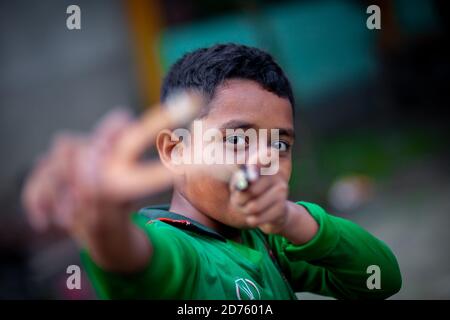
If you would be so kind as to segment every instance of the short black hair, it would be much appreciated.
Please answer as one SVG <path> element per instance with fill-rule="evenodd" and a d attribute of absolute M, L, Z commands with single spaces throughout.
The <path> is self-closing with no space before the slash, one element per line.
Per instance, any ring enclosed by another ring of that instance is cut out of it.
<path fill-rule="evenodd" d="M 216 89 L 225 81 L 229 79 L 243 79 L 255 81 L 259 84 L 266 90 L 275 94 L 280 97 L 289 99 L 294 112 L 295 101 L 290 83 L 280 66 L 276 63 L 271 55 L 266 52 L 256 48 L 237 44 L 230 43 L 228 44 L 220 44 L 205 48 L 201 48 L 186 54 L 173 64 L 165 78 L 161 90 L 161 102 L 164 102 L 170 94 L 178 90 L 187 89 L 199 90 L 209 100 L 213 99 Z"/>

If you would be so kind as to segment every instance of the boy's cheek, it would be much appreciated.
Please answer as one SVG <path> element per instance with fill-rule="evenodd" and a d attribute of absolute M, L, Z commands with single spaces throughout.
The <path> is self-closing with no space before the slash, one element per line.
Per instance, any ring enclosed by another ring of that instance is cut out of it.
<path fill-rule="evenodd" d="M 190 200 L 196 204 L 207 212 L 211 212 L 211 210 L 224 210 L 227 205 L 227 199 L 229 198 L 229 194 L 228 185 L 224 182 L 213 178 L 207 175 L 192 175 L 187 178 L 187 182 L 186 186 L 189 194 Z"/>
<path fill-rule="evenodd" d="M 244 215 L 233 206 L 230 200 L 230 193 L 228 184 L 224 182 L 207 176 L 203 176 L 191 181 L 189 186 L 190 194 L 190 201 L 194 203 L 196 207 L 200 209 L 216 220 L 227 225 L 237 228 L 244 228 L 248 227 Z"/>
<path fill-rule="evenodd" d="M 280 174 L 287 182 L 289 179 L 291 174 L 292 168 L 292 160 L 290 156 L 289 157 L 281 158 L 280 161 Z"/>

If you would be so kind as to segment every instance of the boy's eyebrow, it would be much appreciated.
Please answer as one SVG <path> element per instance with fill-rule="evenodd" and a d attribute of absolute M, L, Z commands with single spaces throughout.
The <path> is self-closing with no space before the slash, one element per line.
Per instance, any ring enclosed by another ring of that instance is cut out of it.
<path fill-rule="evenodd" d="M 285 136 L 289 137 L 293 139 L 295 139 L 295 131 L 293 129 L 289 128 L 280 128 L 279 131 L 279 135 L 281 136 Z"/>
<path fill-rule="evenodd" d="M 253 128 L 257 129 L 258 127 L 255 125 L 249 122 L 240 120 L 230 120 L 221 125 L 219 129 L 221 130 L 232 129 L 246 129 Z M 295 137 L 295 131 L 291 128 L 278 128 L 280 137 L 281 136 L 286 136 L 290 137 L 294 139 Z"/>
<path fill-rule="evenodd" d="M 256 126 L 251 123 L 245 121 L 237 120 L 230 120 L 221 125 L 219 129 L 221 130 L 232 129 L 243 129 L 256 128 L 254 127 Z"/>

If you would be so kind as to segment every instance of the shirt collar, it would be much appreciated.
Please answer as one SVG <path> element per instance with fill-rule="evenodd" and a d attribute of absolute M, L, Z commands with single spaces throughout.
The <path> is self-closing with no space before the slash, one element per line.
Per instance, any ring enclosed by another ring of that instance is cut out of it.
<path fill-rule="evenodd" d="M 138 215 L 148 218 L 149 221 L 154 220 L 158 220 L 169 224 L 179 228 L 195 232 L 201 234 L 226 242 L 226 238 L 210 228 L 205 226 L 194 220 L 185 216 L 169 211 L 169 204 L 159 205 L 150 206 L 143 208 L 138 211 Z"/>

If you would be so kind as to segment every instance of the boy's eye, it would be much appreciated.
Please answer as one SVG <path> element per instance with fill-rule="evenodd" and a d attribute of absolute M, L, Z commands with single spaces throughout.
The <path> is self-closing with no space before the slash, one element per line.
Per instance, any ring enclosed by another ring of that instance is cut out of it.
<path fill-rule="evenodd" d="M 226 137 L 226 143 L 231 144 L 235 146 L 245 146 L 246 144 L 246 140 L 244 136 L 236 135 L 233 135 Z"/>
<path fill-rule="evenodd" d="M 272 143 L 272 148 L 273 146 L 276 150 L 277 149 L 282 152 L 286 152 L 289 148 L 289 144 L 283 141 L 275 141 L 273 142 Z"/>

